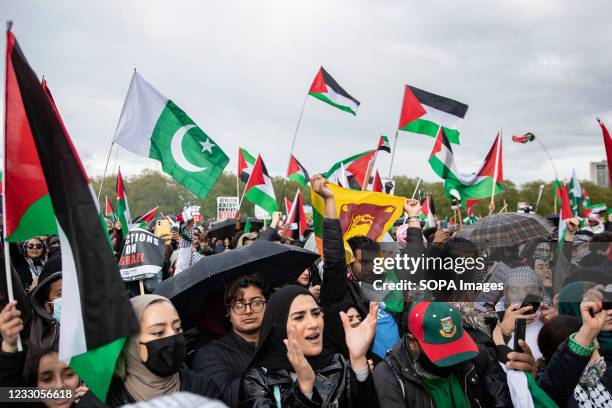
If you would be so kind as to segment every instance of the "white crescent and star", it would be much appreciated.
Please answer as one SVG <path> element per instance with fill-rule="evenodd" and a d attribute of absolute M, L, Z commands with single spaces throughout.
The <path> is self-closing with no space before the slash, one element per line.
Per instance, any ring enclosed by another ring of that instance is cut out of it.
<path fill-rule="evenodd" d="M 183 170 L 191 172 L 198 172 L 206 170 L 206 167 L 200 167 L 195 165 L 188 161 L 184 154 L 182 147 L 182 142 L 184 137 L 188 131 L 197 125 L 191 124 L 180 127 L 174 134 L 171 141 L 171 150 L 172 156 L 174 160 Z M 212 148 L 213 144 L 209 147 Z M 199 142 L 203 144 L 205 143 Z"/>
<path fill-rule="evenodd" d="M 199 142 L 202 146 L 202 153 L 205 151 L 207 151 L 212 154 L 212 148 L 216 146 L 214 143 L 211 143 L 209 138 L 205 138 L 207 139 L 203 142 Z"/>

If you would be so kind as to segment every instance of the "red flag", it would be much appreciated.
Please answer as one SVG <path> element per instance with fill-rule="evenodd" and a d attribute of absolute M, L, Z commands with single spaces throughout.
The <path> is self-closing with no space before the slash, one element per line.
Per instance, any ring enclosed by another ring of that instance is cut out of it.
<path fill-rule="evenodd" d="M 373 183 L 372 186 L 372 192 L 383 192 L 382 183 L 378 170 L 376 170 Z"/>
<path fill-rule="evenodd" d="M 610 187 L 612 190 L 612 139 L 607 129 L 601 120 L 597 119 L 598 122 L 602 130 L 604 140 L 604 144 L 606 152 L 608 166 L 608 170 L 610 183 Z"/>
<path fill-rule="evenodd" d="M 284 236 L 292 237 L 296 240 L 304 238 L 304 233 L 307 227 L 307 222 L 304 211 L 300 190 L 297 190 L 295 198 L 293 202 L 288 204 L 289 199 L 285 201 L 288 210 L 288 214 L 286 223 L 289 224 L 289 228 Z"/>

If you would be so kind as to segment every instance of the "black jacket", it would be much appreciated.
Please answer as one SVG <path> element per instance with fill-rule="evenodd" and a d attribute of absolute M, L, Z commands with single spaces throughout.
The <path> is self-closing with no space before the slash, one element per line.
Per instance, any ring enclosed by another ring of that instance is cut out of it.
<path fill-rule="evenodd" d="M 212 341 L 199 349 L 195 354 L 192 365 L 193 370 L 202 374 L 211 379 L 221 390 L 223 394 L 223 401 L 231 407 L 238 407 L 239 401 L 240 381 L 255 353 L 255 343 L 251 343 L 247 342 L 233 332 L 228 335 L 217 340 Z"/>
<path fill-rule="evenodd" d="M 548 364 L 538 371 L 537 380 L 538 385 L 557 403 L 559 407 L 579 407 L 573 396 L 574 390 L 578 384 L 581 376 L 591 357 L 578 355 L 568 348 L 567 341 L 564 341 L 558 348 Z M 612 393 L 612 369 L 606 369 L 601 382 L 608 391 Z M 606 361 L 609 367 L 610 362 Z"/>
<path fill-rule="evenodd" d="M 136 402 L 129 393 L 126 388 L 123 381 L 118 377 L 113 377 L 107 394 L 106 403 L 104 404 L 89 392 L 82 398 L 77 406 L 80 407 L 94 408 L 109 407 L 113 408 Z M 222 395 L 220 389 L 210 379 L 183 366 L 179 371 L 180 381 L 180 391 L 186 391 L 216 399 L 220 399 Z"/>
<path fill-rule="evenodd" d="M 387 354 L 385 361 L 377 365 L 374 371 L 374 381 L 378 394 L 381 407 L 424 408 L 434 407 L 432 398 L 414 370 L 412 360 L 405 337 Z M 455 369 L 455 374 L 461 383 L 468 401 L 473 408 L 480 407 L 484 408 L 495 407 L 513 407 L 506 381 L 506 376 L 496 360 L 492 360 L 489 352 L 482 352 L 473 359 L 458 365 Z"/>
<path fill-rule="evenodd" d="M 240 406 L 244 408 L 257 407 L 265 407 L 276 408 L 275 387 L 280 391 L 280 399 L 282 407 L 359 407 L 378 408 L 378 400 L 371 372 L 365 382 L 358 382 L 347 360 L 337 353 L 329 366 L 315 372 L 316 377 L 313 392 L 312 400 L 307 398 L 300 390 L 297 382 L 293 382 L 287 370 L 272 370 L 266 371 L 262 368 L 252 367 L 243 376 L 240 393 Z"/>

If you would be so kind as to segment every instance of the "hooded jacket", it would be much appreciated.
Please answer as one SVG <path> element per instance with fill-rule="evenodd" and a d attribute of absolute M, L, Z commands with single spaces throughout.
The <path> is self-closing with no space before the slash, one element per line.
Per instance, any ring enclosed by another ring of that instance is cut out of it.
<path fill-rule="evenodd" d="M 389 351 L 384 361 L 377 365 L 374 371 L 374 379 L 381 407 L 389 408 L 434 408 L 433 401 L 422 381 L 413 368 L 414 361 L 409 351 L 406 336 Z M 497 362 L 493 360 L 488 352 L 481 350 L 478 356 L 471 360 L 461 363 L 454 367 L 455 373 L 472 408 L 505 407 L 513 407 L 506 381 L 506 376 Z"/>
<path fill-rule="evenodd" d="M 32 316 L 32 321 L 29 332 L 28 343 L 29 347 L 39 349 L 48 347 L 59 339 L 60 329 L 59 321 L 56 320 L 52 314 L 48 312 L 44 307 L 52 283 L 62 278 L 61 263 L 61 258 L 58 254 L 49 259 L 39 277 L 40 281 L 38 285 L 34 288 L 31 294 Z"/>

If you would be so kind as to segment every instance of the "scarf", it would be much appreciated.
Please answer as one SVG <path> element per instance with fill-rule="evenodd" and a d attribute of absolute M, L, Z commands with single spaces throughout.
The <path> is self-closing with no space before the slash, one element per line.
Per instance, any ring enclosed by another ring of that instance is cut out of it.
<path fill-rule="evenodd" d="M 307 295 L 313 297 L 306 288 L 296 285 L 288 285 L 276 291 L 270 298 L 266 306 L 258 343 L 258 347 L 252 360 L 250 366 L 259 367 L 269 369 L 294 371 L 292 366 L 287 357 L 287 348 L 283 341 L 287 336 L 286 328 L 291 305 L 296 297 L 300 295 Z M 306 357 L 313 370 L 318 371 L 328 366 L 335 355 L 324 348 L 320 355 Z M 321 333 L 324 337 L 325 332 Z"/>
<path fill-rule="evenodd" d="M 160 377 L 154 374 L 145 366 L 140 357 L 140 352 L 139 335 L 135 335 L 130 338 L 124 350 L 125 368 L 125 372 L 126 376 L 124 381 L 125 387 L 134 400 L 139 401 L 146 401 L 162 395 L 171 394 L 180 391 L 180 380 L 178 372 L 167 377 Z M 147 306 L 156 301 L 162 301 L 171 302 L 166 298 L 161 296 L 150 294 L 137 296 L 131 299 L 133 309 L 139 322 L 141 321 L 145 310 Z"/>
<path fill-rule="evenodd" d="M 612 408 L 612 397 L 608 390 L 599 382 L 593 386 L 586 388 L 580 385 L 577 385 L 574 391 L 573 396 L 579 407 L 586 408 Z"/>
<path fill-rule="evenodd" d="M 470 405 L 455 374 L 454 373 L 446 378 L 437 378 L 419 377 L 427 390 L 431 396 L 435 407 L 462 408 L 469 408 Z"/>

